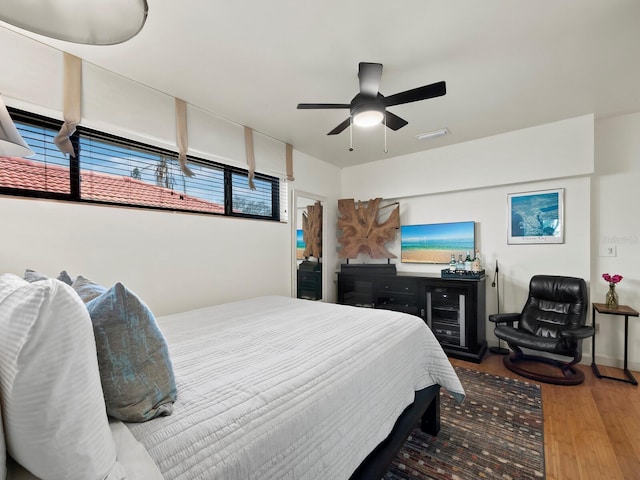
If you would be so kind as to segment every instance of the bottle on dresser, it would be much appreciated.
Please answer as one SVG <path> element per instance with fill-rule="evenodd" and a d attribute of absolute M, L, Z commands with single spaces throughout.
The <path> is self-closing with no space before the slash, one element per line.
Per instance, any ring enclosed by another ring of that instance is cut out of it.
<path fill-rule="evenodd" d="M 479 249 L 475 251 L 475 256 L 472 262 L 472 266 L 471 270 L 474 272 L 479 272 L 482 268 L 482 266 Z"/>
<path fill-rule="evenodd" d="M 449 265 L 449 271 L 454 273 L 457 267 L 457 263 L 454 254 L 451 254 L 451 257 Z"/>
<path fill-rule="evenodd" d="M 469 250 L 466 253 L 466 257 L 464 261 L 464 270 L 467 271 L 471 271 L 472 267 L 472 261 Z"/>
<path fill-rule="evenodd" d="M 458 260 L 456 264 L 456 269 L 459 270 L 464 270 L 464 260 L 462 255 L 461 253 L 458 257 Z"/>

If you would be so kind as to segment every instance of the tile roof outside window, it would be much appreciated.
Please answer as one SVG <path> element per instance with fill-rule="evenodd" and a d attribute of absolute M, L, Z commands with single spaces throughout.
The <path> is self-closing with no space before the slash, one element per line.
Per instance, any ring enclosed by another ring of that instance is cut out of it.
<path fill-rule="evenodd" d="M 218 203 L 210 202 L 160 186 L 150 184 L 128 176 L 119 176 L 85 170 L 81 170 L 81 186 L 83 193 L 83 197 L 96 201 L 146 206 L 153 206 L 172 209 L 224 214 L 224 206 Z M 0 187 L 19 188 L 27 190 L 42 191 L 61 193 L 69 193 L 69 168 L 56 165 L 50 165 L 22 158 L 0 158 Z"/>

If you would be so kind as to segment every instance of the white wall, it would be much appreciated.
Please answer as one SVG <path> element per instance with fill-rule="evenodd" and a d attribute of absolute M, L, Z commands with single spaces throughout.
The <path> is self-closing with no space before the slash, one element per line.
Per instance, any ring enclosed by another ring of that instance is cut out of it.
<path fill-rule="evenodd" d="M 592 114 L 574 118 L 417 153 L 345 168 L 342 176 L 345 187 L 344 194 L 362 200 L 378 197 L 387 198 L 398 198 L 471 189 L 552 179 L 593 173 L 594 143 L 594 118 Z"/>
<path fill-rule="evenodd" d="M 10 272 L 21 275 L 27 267 L 55 276 L 65 268 L 72 276 L 83 275 L 106 286 L 120 280 L 142 297 L 157 315 L 264 294 L 291 295 L 291 224 L 128 208 L 120 208 L 0 196 L 0 273 Z M 83 125 L 175 150 L 173 99 L 159 92 L 84 63 Z M 61 119 L 63 53 L 10 31 L 0 28 L 0 60 L 16 66 L 2 74 L 0 88 L 7 105 Z M 246 166 L 243 127 L 189 105 L 189 134 L 193 155 L 241 166 Z M 339 169 L 294 150 L 294 173 L 296 180 L 288 185 L 327 198 L 328 211 L 334 211 L 340 187 Z M 285 160 L 285 143 L 255 132 L 256 170 L 273 175 L 283 175 Z M 328 238 L 335 239 L 335 215 L 331 212 Z M 327 245 L 327 262 L 335 261 L 335 245 Z"/>
<path fill-rule="evenodd" d="M 595 125 L 591 115 L 554 123 L 410 155 L 343 169 L 342 197 L 366 200 L 380 196 L 390 201 L 400 201 L 401 224 L 441 223 L 472 220 L 476 222 L 476 241 L 487 271 L 487 314 L 497 311 L 496 290 L 490 287 L 496 259 L 500 268 L 500 312 L 520 311 L 526 299 L 530 277 L 535 274 L 556 274 L 582 277 L 589 283 L 591 278 L 590 217 L 591 174 L 594 168 L 593 134 Z M 564 187 L 565 217 L 565 243 L 552 245 L 507 245 L 507 194 Z M 398 259 L 394 261 L 399 272 L 410 271 L 437 274 L 444 265 L 404 264 Z M 493 325 L 485 319 L 488 344 L 497 346 L 497 339 L 493 334 Z M 387 247 L 400 258 L 400 234 Z M 585 358 L 590 352 L 590 340 L 584 344 Z M 404 195 L 404 185 L 411 186 L 406 190 L 412 195 Z"/>
<path fill-rule="evenodd" d="M 596 121 L 596 170 L 594 175 L 591 204 L 592 218 L 591 242 L 592 246 L 591 289 L 592 301 L 604 303 L 608 284 L 601 277 L 602 273 L 621 274 L 624 278 L 616 288 L 621 303 L 640 311 L 640 222 L 638 212 L 640 202 L 640 113 Z M 597 314 L 596 320 L 600 325 L 596 346 L 596 360 L 600 363 L 622 367 L 624 347 L 624 317 Z M 629 365 L 633 370 L 640 371 L 640 318 L 629 317 Z M 617 252 L 615 257 L 600 257 L 600 247 L 613 246 Z"/>
<path fill-rule="evenodd" d="M 260 294 L 289 294 L 289 232 L 287 224 L 145 210 L 97 206 L 9 197 L 0 197 L 0 215 L 3 220 L 3 234 L 0 238 L 0 271 L 21 275 L 26 267 L 54 275 L 65 268 L 72 276 L 80 274 L 108 286 L 119 280 L 137 293 L 159 315 Z"/>

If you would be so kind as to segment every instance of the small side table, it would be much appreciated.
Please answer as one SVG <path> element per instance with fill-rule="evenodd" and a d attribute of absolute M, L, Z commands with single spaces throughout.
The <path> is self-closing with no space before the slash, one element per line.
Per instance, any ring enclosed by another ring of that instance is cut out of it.
<path fill-rule="evenodd" d="M 624 354 L 624 366 L 623 371 L 626 378 L 613 377 L 600 374 L 599 370 L 595 362 L 595 341 L 596 335 L 595 333 L 592 339 L 592 362 L 591 366 L 597 378 L 605 378 L 633 384 L 637 387 L 638 383 L 632 374 L 628 369 L 628 324 L 629 316 L 636 317 L 640 315 L 636 310 L 626 305 L 620 305 L 616 308 L 607 307 L 606 304 L 596 303 L 592 303 L 592 314 L 594 329 L 596 324 L 595 317 L 595 313 L 623 316 L 625 317 Z"/>

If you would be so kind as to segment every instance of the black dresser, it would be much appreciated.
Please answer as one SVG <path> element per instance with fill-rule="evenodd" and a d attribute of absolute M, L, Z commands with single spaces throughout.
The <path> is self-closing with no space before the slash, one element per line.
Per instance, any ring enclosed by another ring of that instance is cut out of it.
<path fill-rule="evenodd" d="M 460 278 L 441 278 L 437 275 L 413 274 L 409 273 L 399 274 L 392 272 L 386 273 L 380 269 L 363 267 L 338 272 L 338 303 L 362 307 L 400 311 L 418 316 L 425 321 L 449 356 L 478 363 L 482 360 L 487 348 L 485 333 L 485 278 L 476 279 Z"/>
<path fill-rule="evenodd" d="M 299 266 L 297 272 L 297 297 L 300 298 L 314 300 L 318 300 L 322 299 L 322 264 L 318 262 L 304 261 Z"/>

